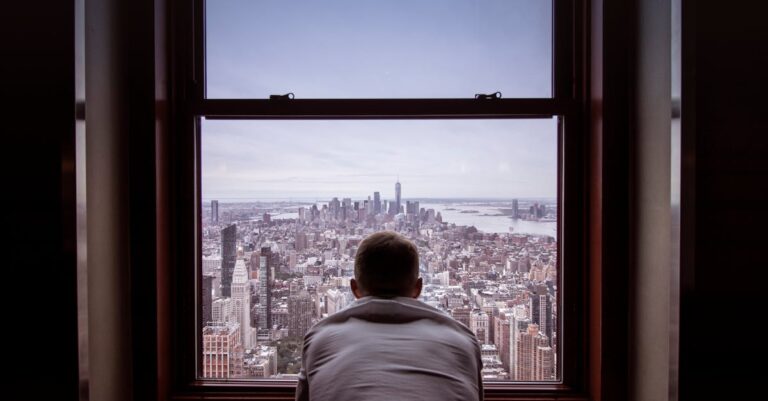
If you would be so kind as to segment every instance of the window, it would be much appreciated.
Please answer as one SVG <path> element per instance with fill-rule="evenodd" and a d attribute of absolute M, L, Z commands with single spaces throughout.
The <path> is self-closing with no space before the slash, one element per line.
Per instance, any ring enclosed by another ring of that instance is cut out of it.
<path fill-rule="evenodd" d="M 303 336 L 314 323 L 354 301 L 348 281 L 354 275 L 354 254 L 360 241 L 373 231 L 397 230 L 418 245 L 424 289 L 420 299 L 450 314 L 470 328 L 482 343 L 486 380 L 551 381 L 558 380 L 558 256 L 557 252 L 558 180 L 558 120 L 552 119 L 366 120 L 277 121 L 205 120 L 201 124 L 202 254 L 202 333 L 220 329 L 223 337 L 241 336 L 219 352 L 233 360 L 225 377 L 210 365 L 222 355 L 203 352 L 202 379 L 294 379 L 299 370 Z"/>
<path fill-rule="evenodd" d="M 356 245 L 368 234 L 381 228 L 399 231 L 418 243 L 425 288 L 422 300 L 445 310 L 469 326 L 483 343 L 484 373 L 489 394 L 540 391 L 566 393 L 577 384 L 582 324 L 576 318 L 580 293 L 577 285 L 584 270 L 579 243 L 582 178 L 582 143 L 575 97 L 574 3 L 562 1 L 349 1 L 311 2 L 197 0 L 179 16 L 182 44 L 176 51 L 183 70 L 176 79 L 184 89 L 176 158 L 180 173 L 178 266 L 178 286 L 195 301 L 193 309 L 180 308 L 178 373 L 193 391 L 290 392 L 298 368 L 301 336 L 315 322 L 352 301 L 347 287 Z"/>

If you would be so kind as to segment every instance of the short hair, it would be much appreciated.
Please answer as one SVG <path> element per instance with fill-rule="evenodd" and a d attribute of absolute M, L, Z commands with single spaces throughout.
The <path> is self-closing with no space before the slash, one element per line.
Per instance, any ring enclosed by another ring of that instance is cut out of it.
<path fill-rule="evenodd" d="M 372 234 L 362 241 L 357 251 L 355 262 L 355 278 L 362 290 L 369 295 L 382 296 L 406 296 L 418 278 L 419 257 L 416 246 L 406 238 L 392 231 L 383 231 Z"/>

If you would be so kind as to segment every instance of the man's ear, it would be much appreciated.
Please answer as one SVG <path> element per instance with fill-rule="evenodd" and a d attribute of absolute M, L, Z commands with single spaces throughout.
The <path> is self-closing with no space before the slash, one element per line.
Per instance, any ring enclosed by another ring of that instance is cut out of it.
<path fill-rule="evenodd" d="M 412 298 L 417 298 L 420 296 L 423 286 L 423 281 L 421 277 L 419 277 L 414 284 L 414 286 L 412 290 Z"/>
<path fill-rule="evenodd" d="M 365 296 L 358 283 L 353 277 L 351 280 L 350 278 L 350 284 L 352 292 L 356 299 L 357 299 L 361 298 Z"/>

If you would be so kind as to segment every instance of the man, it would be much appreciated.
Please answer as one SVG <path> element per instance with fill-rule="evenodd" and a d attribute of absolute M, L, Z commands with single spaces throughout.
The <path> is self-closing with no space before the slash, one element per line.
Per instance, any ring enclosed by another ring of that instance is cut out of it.
<path fill-rule="evenodd" d="M 416 247 L 405 238 L 393 232 L 379 232 L 366 238 L 359 247 L 355 262 L 355 278 L 350 281 L 352 291 L 357 299 L 350 306 L 318 323 L 305 335 L 302 364 L 296 396 L 296 400 L 331 401 L 364 400 L 481 400 L 483 395 L 481 370 L 482 366 L 479 345 L 473 333 L 465 326 L 444 313 L 417 300 L 422 288 L 422 280 L 418 276 L 418 255 Z"/>

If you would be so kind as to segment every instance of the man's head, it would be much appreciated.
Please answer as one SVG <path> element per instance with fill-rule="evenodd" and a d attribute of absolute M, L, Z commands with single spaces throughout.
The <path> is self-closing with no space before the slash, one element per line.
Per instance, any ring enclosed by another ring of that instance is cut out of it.
<path fill-rule="evenodd" d="M 351 280 L 352 291 L 357 298 L 368 296 L 382 296 L 386 297 L 401 296 L 416 298 L 420 295 L 422 284 L 421 278 L 418 277 L 418 253 L 415 245 L 399 234 L 389 231 L 384 231 L 370 235 L 360 244 L 355 260 L 355 279 Z"/>

